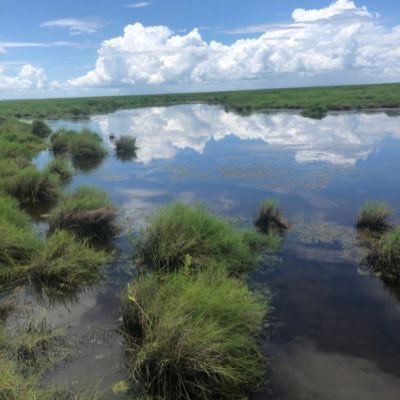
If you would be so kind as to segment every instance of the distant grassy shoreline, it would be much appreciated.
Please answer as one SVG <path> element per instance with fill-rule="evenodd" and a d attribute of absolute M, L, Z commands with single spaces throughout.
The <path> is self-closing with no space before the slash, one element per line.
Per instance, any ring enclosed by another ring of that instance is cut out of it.
<path fill-rule="evenodd" d="M 107 113 L 122 109 L 130 109 L 154 106 L 164 106 L 193 103 L 202 103 L 222 105 L 227 110 L 231 110 L 241 113 L 268 110 L 311 110 L 316 107 L 329 111 L 369 110 L 374 109 L 400 109 L 400 82 L 390 84 L 362 85 L 276 89 L 221 92 L 167 94 L 69 98 L 22 100 L 0 100 L 0 118 L 50 118 L 81 117 L 103 113 Z"/>

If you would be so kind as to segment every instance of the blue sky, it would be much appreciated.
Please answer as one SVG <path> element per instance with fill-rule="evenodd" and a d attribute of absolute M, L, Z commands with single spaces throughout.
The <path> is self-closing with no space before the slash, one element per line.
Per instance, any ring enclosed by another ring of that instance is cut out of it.
<path fill-rule="evenodd" d="M 264 0 L 231 1 L 225 0 L 155 0 L 151 1 L 87 0 L 60 2 L 52 0 L 16 0 L 2 2 L 0 17 L 0 98 L 17 97 L 36 97 L 126 93 L 135 93 L 268 87 L 342 83 L 400 81 L 400 2 L 396 0 L 344 0 L 328 1 L 316 0 L 271 2 Z M 108 44 L 103 42 L 111 39 L 115 41 Z M 158 30 L 151 27 L 165 27 Z M 126 26 L 129 32 L 124 34 Z"/>

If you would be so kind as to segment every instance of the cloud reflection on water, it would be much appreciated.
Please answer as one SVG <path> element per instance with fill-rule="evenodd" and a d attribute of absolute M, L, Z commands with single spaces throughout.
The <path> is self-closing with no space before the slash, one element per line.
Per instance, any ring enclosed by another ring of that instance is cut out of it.
<path fill-rule="evenodd" d="M 260 140 L 271 146 L 293 151 L 295 159 L 298 163 L 323 162 L 338 165 L 354 165 L 357 161 L 366 159 L 373 152 L 379 150 L 379 144 L 386 136 L 400 138 L 400 126 L 398 118 L 390 117 L 383 113 L 348 113 L 328 116 L 322 120 L 309 119 L 293 113 L 275 113 L 271 114 L 259 113 L 246 116 L 225 112 L 222 108 L 201 104 L 167 107 L 158 107 L 120 111 L 113 114 L 92 117 L 92 123 L 97 125 L 105 140 L 112 146 L 108 134 L 136 136 L 139 145 L 138 160 L 146 164 L 157 159 L 173 159 L 181 149 L 191 149 L 202 154 L 210 140 L 221 141 L 231 134 L 242 140 Z"/>

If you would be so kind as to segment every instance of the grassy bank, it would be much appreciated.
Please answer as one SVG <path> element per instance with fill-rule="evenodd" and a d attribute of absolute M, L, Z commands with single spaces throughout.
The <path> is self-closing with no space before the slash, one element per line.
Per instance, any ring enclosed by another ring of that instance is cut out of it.
<path fill-rule="evenodd" d="M 195 102 L 203 102 L 213 104 L 219 104 L 239 112 L 248 112 L 253 110 L 278 109 L 311 110 L 313 116 L 317 109 L 323 111 L 321 115 L 326 111 L 345 110 L 357 110 L 379 108 L 400 108 L 400 84 L 362 85 L 282 89 L 197 93 L 99 97 L 31 100 L 14 100 L 0 101 L 0 117 L 33 118 L 64 117 L 81 117 L 101 113 L 106 113 L 121 109 L 126 109 L 153 106 L 162 106 Z"/>

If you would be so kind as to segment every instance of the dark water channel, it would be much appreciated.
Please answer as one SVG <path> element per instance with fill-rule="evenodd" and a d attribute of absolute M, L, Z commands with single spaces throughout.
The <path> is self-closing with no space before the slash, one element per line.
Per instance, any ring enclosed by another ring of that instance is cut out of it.
<path fill-rule="evenodd" d="M 268 388 L 253 397 L 259 399 L 300 400 L 370 400 L 394 400 L 400 398 L 400 288 L 363 274 L 359 264 L 364 252 L 353 224 L 358 208 L 367 200 L 384 200 L 400 211 L 400 117 L 391 117 L 383 113 L 348 113 L 328 116 L 320 121 L 287 113 L 240 115 L 229 113 L 218 107 L 203 104 L 123 111 L 82 120 L 49 120 L 52 128 L 90 128 L 100 133 L 110 149 L 109 157 L 97 168 L 78 173 L 68 189 L 84 184 L 96 185 L 108 191 L 121 210 L 121 219 L 126 231 L 116 242 L 120 255 L 108 272 L 104 284 L 80 294 L 64 304 L 47 305 L 26 293 L 32 308 L 39 312 L 46 307 L 46 318 L 53 324 L 67 324 L 70 338 L 77 342 L 78 352 L 67 364 L 59 365 L 49 378 L 49 382 L 84 387 L 100 383 L 101 388 L 107 388 L 125 376 L 121 338 L 115 330 L 120 321 L 119 304 L 120 291 L 135 273 L 131 260 L 129 237 L 157 207 L 173 201 L 204 203 L 213 211 L 239 224 L 250 224 L 261 201 L 267 197 L 277 198 L 292 226 L 280 256 L 264 263 L 251 277 L 253 283 L 270 289 L 273 295 L 273 309 L 265 349 L 272 359 Z M 136 135 L 139 148 L 136 161 L 122 162 L 114 157 L 109 136 Z M 43 152 L 36 161 L 40 166 L 46 162 L 49 155 Z M 103 397 L 110 400 L 114 396 L 107 389 Z"/>

